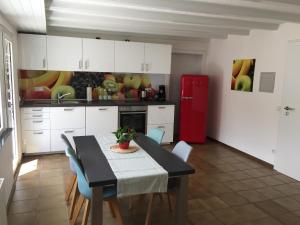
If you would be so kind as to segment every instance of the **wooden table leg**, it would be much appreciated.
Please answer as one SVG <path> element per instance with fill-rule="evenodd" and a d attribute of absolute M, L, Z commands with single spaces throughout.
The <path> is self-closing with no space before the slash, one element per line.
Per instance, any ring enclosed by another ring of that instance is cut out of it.
<path fill-rule="evenodd" d="M 176 197 L 175 216 L 175 225 L 184 225 L 186 224 L 187 210 L 187 204 L 188 198 L 187 199 L 188 184 L 188 176 L 183 176 L 179 178 L 178 186 L 176 189 Z"/>
<path fill-rule="evenodd" d="M 103 225 L 103 191 L 102 187 L 94 187 L 93 189 L 92 187 L 92 191 L 91 208 L 91 225 Z"/>

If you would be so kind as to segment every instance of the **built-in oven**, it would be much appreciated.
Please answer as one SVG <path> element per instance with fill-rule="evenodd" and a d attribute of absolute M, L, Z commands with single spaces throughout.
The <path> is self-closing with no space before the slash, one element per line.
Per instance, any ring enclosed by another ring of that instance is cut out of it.
<path fill-rule="evenodd" d="M 119 127 L 123 127 L 126 126 L 132 128 L 136 130 L 136 132 L 141 132 L 145 134 L 146 133 L 147 125 L 147 107 L 145 106 L 119 106 Z"/>

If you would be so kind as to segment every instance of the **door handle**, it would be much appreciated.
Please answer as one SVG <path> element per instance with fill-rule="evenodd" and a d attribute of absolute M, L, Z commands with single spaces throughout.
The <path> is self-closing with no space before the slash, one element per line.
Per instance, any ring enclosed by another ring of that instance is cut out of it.
<path fill-rule="evenodd" d="M 292 108 L 288 106 L 287 105 L 284 109 L 288 111 L 292 111 L 296 109 L 294 108 Z"/>

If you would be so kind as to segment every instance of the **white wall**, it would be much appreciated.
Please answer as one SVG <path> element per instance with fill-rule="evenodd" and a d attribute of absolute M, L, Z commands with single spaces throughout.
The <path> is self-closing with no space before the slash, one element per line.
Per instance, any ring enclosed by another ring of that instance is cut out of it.
<path fill-rule="evenodd" d="M 278 106 L 280 106 L 286 59 L 286 53 L 288 40 L 300 39 L 300 25 L 292 24 L 285 24 L 280 27 L 278 31 L 262 31 L 256 30 L 251 32 L 249 36 L 238 36 L 234 35 L 225 40 L 211 40 L 208 47 L 206 66 L 205 71 L 210 77 L 210 98 L 208 131 L 208 135 L 213 138 L 274 165 L 274 154 L 271 149 L 276 149 L 279 115 Z M 237 58 L 256 58 L 256 64 L 253 91 L 252 93 L 233 91 L 230 90 L 231 83 L 232 61 Z M 276 72 L 275 92 L 272 94 L 258 92 L 260 72 Z"/>

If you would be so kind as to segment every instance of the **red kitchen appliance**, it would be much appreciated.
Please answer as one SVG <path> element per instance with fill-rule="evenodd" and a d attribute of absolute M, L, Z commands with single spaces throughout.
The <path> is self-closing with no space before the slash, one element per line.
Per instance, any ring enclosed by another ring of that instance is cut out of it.
<path fill-rule="evenodd" d="M 182 75 L 181 80 L 180 105 L 180 116 L 179 139 L 185 141 L 193 143 L 204 143 L 206 139 L 206 126 L 208 106 L 208 76 L 200 75 Z"/>

